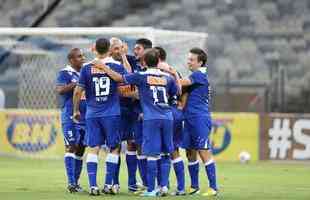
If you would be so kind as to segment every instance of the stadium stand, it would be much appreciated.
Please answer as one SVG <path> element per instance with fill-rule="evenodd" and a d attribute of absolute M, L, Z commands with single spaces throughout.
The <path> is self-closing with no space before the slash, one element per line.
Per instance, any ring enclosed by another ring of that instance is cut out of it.
<path fill-rule="evenodd" d="M 62 1 L 62 4 L 44 24 L 45 26 L 151 26 L 164 29 L 200 31 L 209 33 L 208 45 L 209 61 L 209 71 L 211 79 L 217 83 L 225 81 L 226 71 L 230 70 L 230 80 L 247 80 L 266 81 L 270 73 L 268 55 L 275 52 L 279 54 L 279 65 L 285 69 L 287 74 L 286 89 L 289 98 L 287 104 L 296 104 L 296 100 L 304 105 L 298 108 L 288 107 L 286 111 L 305 112 L 304 107 L 310 104 L 310 100 L 299 100 L 310 95 L 310 71 L 308 70 L 310 62 L 310 1 L 306 0 L 293 1 L 289 0 L 197 0 L 189 1 L 185 0 L 155 1 L 147 0 L 143 1 L 127 0 L 129 1 L 113 0 L 102 1 L 96 0 Z M 29 25 L 36 14 L 35 10 L 44 9 L 44 1 L 37 0 L 33 1 L 27 0 L 22 1 L 16 0 L 10 0 L 0 5 L 0 9 L 4 16 L 0 22 L 0 26 L 9 26 L 16 27 Z M 1 68 L 0 80 L 4 79 L 6 68 Z"/>

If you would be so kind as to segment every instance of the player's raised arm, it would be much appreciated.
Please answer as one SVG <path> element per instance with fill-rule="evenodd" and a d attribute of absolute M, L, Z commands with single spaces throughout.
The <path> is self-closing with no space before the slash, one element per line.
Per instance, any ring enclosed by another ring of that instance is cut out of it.
<path fill-rule="evenodd" d="M 131 73 L 132 71 L 132 67 L 129 62 L 126 55 L 127 55 L 128 51 L 128 47 L 127 43 L 123 42 L 122 45 L 121 53 L 122 61 L 123 65 L 127 71 L 127 72 Z"/>
<path fill-rule="evenodd" d="M 111 78 L 115 81 L 118 82 L 124 82 L 123 76 L 120 73 L 116 72 L 101 62 L 97 60 L 94 60 L 92 63 L 95 67 L 102 70 Z"/>

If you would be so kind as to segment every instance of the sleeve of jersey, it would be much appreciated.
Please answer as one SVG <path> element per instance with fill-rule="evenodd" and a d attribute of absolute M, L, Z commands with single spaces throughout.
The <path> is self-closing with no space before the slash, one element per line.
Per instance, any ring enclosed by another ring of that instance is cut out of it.
<path fill-rule="evenodd" d="M 58 74 L 56 82 L 56 85 L 66 85 L 70 83 L 70 79 L 68 79 L 67 73 L 64 71 L 60 71 Z"/>
<path fill-rule="evenodd" d="M 124 82 L 127 84 L 140 85 L 141 81 L 141 77 L 142 78 L 140 74 L 138 73 L 129 73 L 131 74 L 127 74 L 123 75 Z"/>
<path fill-rule="evenodd" d="M 79 80 L 77 85 L 83 88 L 85 88 L 86 82 L 86 67 L 83 67 L 81 70 Z"/>
<path fill-rule="evenodd" d="M 171 78 L 170 80 L 169 95 L 169 96 L 173 96 L 177 95 L 178 91 L 178 87 L 175 80 Z"/>
<path fill-rule="evenodd" d="M 116 69 L 115 67 L 116 71 L 116 72 L 121 73 L 119 74 L 124 75 L 128 73 L 123 65 L 119 65 Z"/>

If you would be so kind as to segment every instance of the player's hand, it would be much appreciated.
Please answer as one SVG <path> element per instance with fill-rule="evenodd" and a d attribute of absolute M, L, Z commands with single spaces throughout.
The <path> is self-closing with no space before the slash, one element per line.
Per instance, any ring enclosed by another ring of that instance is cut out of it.
<path fill-rule="evenodd" d="M 170 67 L 167 63 L 163 62 L 159 62 L 161 63 L 158 63 L 157 68 L 158 68 L 163 71 L 168 72 L 170 71 Z"/>
<path fill-rule="evenodd" d="M 121 54 L 124 55 L 128 54 L 128 44 L 125 42 L 123 42 L 121 50 Z"/>
<path fill-rule="evenodd" d="M 176 70 L 174 69 L 166 63 L 164 62 L 162 62 L 158 64 L 157 68 L 158 68 L 163 71 L 169 73 L 173 75 L 176 73 Z"/>
<path fill-rule="evenodd" d="M 80 112 L 75 112 L 74 111 L 73 116 L 72 118 L 75 123 L 78 123 L 80 120 L 81 116 Z"/>
<path fill-rule="evenodd" d="M 99 69 L 104 70 L 105 70 L 105 69 L 107 66 L 105 64 L 98 60 L 95 60 L 91 62 L 92 65 Z"/>

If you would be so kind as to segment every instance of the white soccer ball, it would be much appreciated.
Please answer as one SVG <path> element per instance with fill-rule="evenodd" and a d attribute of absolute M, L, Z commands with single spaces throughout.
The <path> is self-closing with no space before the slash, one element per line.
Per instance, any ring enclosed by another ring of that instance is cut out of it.
<path fill-rule="evenodd" d="M 250 161 L 251 157 L 250 153 L 246 151 L 242 151 L 241 153 L 240 151 L 238 158 L 239 156 L 239 161 L 244 164 L 244 163 L 248 163 Z"/>

